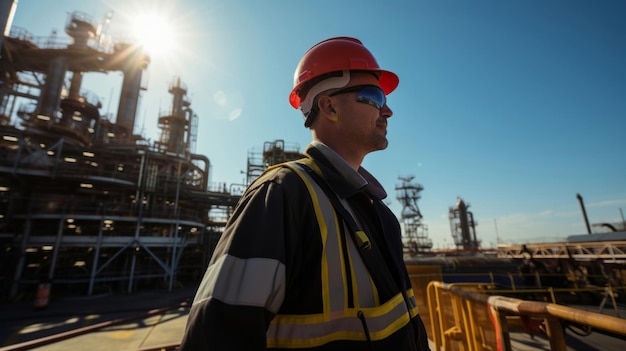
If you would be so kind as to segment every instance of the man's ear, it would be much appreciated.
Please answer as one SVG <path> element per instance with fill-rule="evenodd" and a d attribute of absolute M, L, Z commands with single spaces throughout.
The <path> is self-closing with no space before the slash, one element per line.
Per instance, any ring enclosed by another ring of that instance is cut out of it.
<path fill-rule="evenodd" d="M 333 117 L 337 115 L 337 113 L 334 108 L 333 104 L 333 100 L 331 97 L 327 96 L 323 96 L 318 99 L 318 106 L 319 114 L 324 118 L 335 118 Z"/>

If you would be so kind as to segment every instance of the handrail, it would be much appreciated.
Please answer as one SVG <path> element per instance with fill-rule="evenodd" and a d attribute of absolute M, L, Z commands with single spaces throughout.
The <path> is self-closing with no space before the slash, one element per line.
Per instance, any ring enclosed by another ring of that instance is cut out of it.
<path fill-rule="evenodd" d="M 572 323 L 626 337 L 626 321 L 620 318 L 547 302 L 531 301 L 497 295 L 487 295 L 478 291 L 479 284 L 466 283 L 456 284 L 449 284 L 438 281 L 433 281 L 428 284 L 427 290 L 429 315 L 431 320 L 431 337 L 437 350 L 454 350 L 456 344 L 461 344 L 463 349 L 468 351 L 489 350 L 511 350 L 510 332 L 522 330 L 528 333 L 541 333 L 546 335 L 549 341 L 551 350 L 567 350 L 561 322 Z"/>
<path fill-rule="evenodd" d="M 562 293 L 596 292 L 603 296 L 602 302 L 598 308 L 598 312 L 602 312 L 606 303 L 611 302 L 616 316 L 620 318 L 620 313 L 617 307 L 616 298 L 621 292 L 626 297 L 626 286 L 623 281 L 612 282 L 607 280 L 605 276 L 597 274 L 586 274 L 586 282 L 580 282 L 569 280 L 567 274 L 560 273 L 548 274 L 545 273 L 541 274 L 541 278 L 562 278 L 572 285 L 568 287 L 560 287 L 550 286 L 542 287 L 541 284 L 534 286 L 520 284 L 515 282 L 515 278 L 534 277 L 536 274 L 512 273 L 500 273 L 488 272 L 487 274 L 483 273 L 442 273 L 438 278 L 434 278 L 429 274 L 411 274 L 411 277 L 422 278 L 431 278 L 428 280 L 437 280 L 445 282 L 461 277 L 473 282 L 469 285 L 475 285 L 478 287 L 482 287 L 481 292 L 491 295 L 496 294 L 502 295 L 519 294 L 528 294 L 543 293 L 549 296 L 551 302 L 555 303 L 559 303 L 555 294 Z M 456 285 L 463 283 L 454 283 Z"/>

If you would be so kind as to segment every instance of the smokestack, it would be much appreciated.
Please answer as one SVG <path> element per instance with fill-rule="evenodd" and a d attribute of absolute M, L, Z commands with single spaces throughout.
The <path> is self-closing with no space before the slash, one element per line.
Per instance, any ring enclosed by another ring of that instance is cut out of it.
<path fill-rule="evenodd" d="M 579 201 L 581 208 L 583 216 L 587 230 L 588 234 L 592 234 L 590 226 L 584 205 L 582 196 L 579 194 L 576 195 L 576 196 Z"/>
<path fill-rule="evenodd" d="M 13 19 L 16 9 L 19 0 L 14 0 L 12 1 L 0 1 L 0 23 L 2 31 L 2 35 L 0 37 L 0 47 L 3 45 L 4 37 L 9 35 L 12 24 Z"/>
<path fill-rule="evenodd" d="M 123 69 L 124 78 L 123 79 L 116 121 L 117 125 L 127 132 L 129 136 L 133 135 L 133 131 L 137 109 L 139 102 L 143 70 L 148 66 L 149 59 L 140 46 L 130 45 L 118 53 L 121 59 L 128 60 Z"/>

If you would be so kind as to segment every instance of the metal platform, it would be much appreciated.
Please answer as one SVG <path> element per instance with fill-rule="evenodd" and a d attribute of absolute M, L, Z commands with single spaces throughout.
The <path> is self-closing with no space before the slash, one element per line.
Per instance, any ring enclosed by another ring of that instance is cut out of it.
<path fill-rule="evenodd" d="M 532 257 L 536 259 L 544 258 L 557 259 L 561 258 L 566 259 L 572 258 L 579 261 L 584 261 L 603 260 L 604 262 L 619 263 L 626 263 L 626 240 L 614 241 L 594 241 L 594 236 L 589 236 L 589 241 L 579 242 L 544 243 L 519 245 L 499 245 L 497 249 L 497 256 L 503 258 L 523 258 Z"/>

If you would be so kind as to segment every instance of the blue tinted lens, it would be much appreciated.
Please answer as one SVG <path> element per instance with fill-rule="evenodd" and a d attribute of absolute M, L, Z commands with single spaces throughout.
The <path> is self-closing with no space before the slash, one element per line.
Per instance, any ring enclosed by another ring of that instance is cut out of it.
<path fill-rule="evenodd" d="M 358 85 L 341 89 L 334 92 L 327 96 L 333 96 L 346 93 L 357 92 L 356 99 L 357 102 L 364 103 L 368 104 L 380 110 L 386 103 L 386 96 L 380 87 L 373 85 Z"/>
<path fill-rule="evenodd" d="M 383 91 L 379 87 L 373 86 L 367 86 L 359 91 L 356 98 L 357 102 L 366 103 L 380 110 L 384 106 L 386 102 L 386 97 Z"/>

